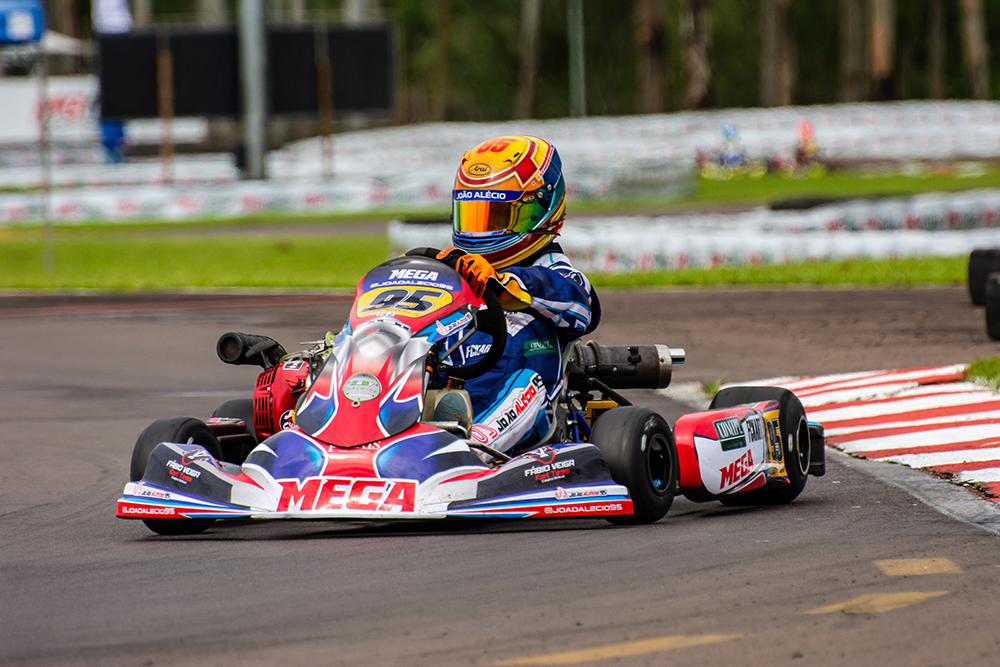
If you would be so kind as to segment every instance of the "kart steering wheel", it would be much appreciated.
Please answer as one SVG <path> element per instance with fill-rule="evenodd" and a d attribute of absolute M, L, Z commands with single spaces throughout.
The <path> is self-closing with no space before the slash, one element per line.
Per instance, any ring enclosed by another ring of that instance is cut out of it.
<path fill-rule="evenodd" d="M 507 341 L 507 321 L 499 301 L 499 293 L 503 288 L 495 281 L 489 281 L 482 298 L 488 308 L 484 311 L 480 310 L 477 314 L 477 329 L 492 337 L 490 349 L 483 358 L 469 365 L 447 367 L 446 374 L 451 377 L 467 380 L 483 374 L 495 366 L 503 354 Z M 456 271 L 456 261 L 448 261 L 437 259 L 438 249 L 427 247 L 421 247 L 408 250 L 404 255 L 428 258 L 439 262 Z"/>

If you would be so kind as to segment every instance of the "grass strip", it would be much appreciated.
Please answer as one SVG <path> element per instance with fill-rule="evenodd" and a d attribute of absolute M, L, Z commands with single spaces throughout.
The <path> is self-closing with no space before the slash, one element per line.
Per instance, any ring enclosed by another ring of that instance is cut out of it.
<path fill-rule="evenodd" d="M 599 287 L 721 286 L 725 285 L 762 286 L 798 285 L 802 286 L 835 285 L 894 286 L 961 284 L 966 281 L 967 256 L 953 257 L 931 257 L 831 260 L 782 264 L 723 266 L 712 268 L 694 268 L 681 271 L 663 271 L 617 274 L 588 273 L 592 282 Z"/>
<path fill-rule="evenodd" d="M 972 362 L 969 366 L 966 372 L 966 379 L 979 382 L 994 389 L 1000 388 L 1000 357 L 992 357 L 978 359 Z"/>
<path fill-rule="evenodd" d="M 54 271 L 43 273 L 43 245 L 41 241 L 7 241 L 0 244 L 0 289 L 75 289 L 140 290 L 223 287 L 250 288 L 271 287 L 352 288 L 366 271 L 385 259 L 387 241 L 383 236 L 361 235 L 340 235 L 320 238 L 303 236 L 274 238 L 214 237 L 202 239 L 157 239 L 57 240 L 54 244 Z"/>
<path fill-rule="evenodd" d="M 59 234 L 54 243 L 54 271 L 44 273 L 42 239 L 7 238 L 0 241 L 0 289 L 82 289 L 137 290 L 226 287 L 241 288 L 352 288 L 366 271 L 386 258 L 387 239 L 374 235 L 218 236 L 178 238 L 129 238 L 130 234 Z M 618 274 L 588 273 L 597 287 L 614 287 L 834 285 L 898 286 L 960 284 L 966 280 L 967 256 L 805 262 L 775 265 L 739 266 Z"/>

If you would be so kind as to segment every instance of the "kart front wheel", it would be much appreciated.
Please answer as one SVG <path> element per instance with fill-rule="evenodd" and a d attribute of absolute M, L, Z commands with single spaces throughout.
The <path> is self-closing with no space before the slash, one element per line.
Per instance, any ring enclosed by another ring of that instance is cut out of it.
<path fill-rule="evenodd" d="M 601 450 L 614 482 L 628 487 L 633 503 L 633 516 L 609 519 L 612 523 L 643 524 L 656 522 L 667 514 L 675 494 L 678 478 L 678 464 L 675 440 L 672 431 L 663 417 L 647 407 L 624 406 L 610 410 L 599 418 L 594 426 L 590 441 Z"/>
<path fill-rule="evenodd" d="M 145 429 L 140 435 L 134 447 L 130 469 L 130 480 L 135 483 L 143 478 L 150 455 L 157 445 L 163 442 L 198 444 L 203 447 L 214 457 L 218 459 L 222 456 L 221 448 L 218 440 L 206 424 L 198 419 L 183 417 L 157 420 Z M 146 526 L 155 533 L 163 535 L 188 535 L 202 533 L 214 523 L 215 519 L 142 519 Z"/>
<path fill-rule="evenodd" d="M 790 390 L 780 387 L 762 387 L 738 386 L 724 389 L 718 393 L 711 404 L 710 409 L 725 408 L 771 400 L 779 402 L 779 424 L 782 454 L 789 483 L 775 486 L 768 485 L 761 489 L 742 495 L 726 498 L 723 504 L 760 504 L 773 505 L 791 503 L 804 489 L 811 462 L 811 448 L 809 430 L 804 409 L 800 401 Z"/>

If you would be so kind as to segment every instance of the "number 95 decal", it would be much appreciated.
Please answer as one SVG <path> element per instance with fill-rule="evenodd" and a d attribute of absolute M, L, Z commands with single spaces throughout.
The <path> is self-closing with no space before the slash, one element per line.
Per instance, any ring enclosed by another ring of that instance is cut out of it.
<path fill-rule="evenodd" d="M 452 295 L 444 290 L 421 287 L 408 288 L 396 286 L 396 287 L 376 289 L 365 293 L 357 301 L 357 317 L 363 317 L 378 312 L 390 313 L 402 316 L 413 317 L 421 317 L 447 305 L 452 302 Z"/>

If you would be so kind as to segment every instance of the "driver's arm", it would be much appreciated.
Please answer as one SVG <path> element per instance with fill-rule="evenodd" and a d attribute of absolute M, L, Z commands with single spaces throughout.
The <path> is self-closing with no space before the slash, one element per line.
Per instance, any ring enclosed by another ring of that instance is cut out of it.
<path fill-rule="evenodd" d="M 585 275 L 574 269 L 562 255 L 553 253 L 549 256 L 552 263 L 523 267 L 515 267 L 499 272 L 480 255 L 470 254 L 455 248 L 449 248 L 439 253 L 438 258 L 445 258 L 449 256 L 456 261 L 456 267 L 477 294 L 481 296 L 489 280 L 496 280 L 503 288 L 500 297 L 501 306 L 506 310 L 526 310 L 564 332 L 577 337 L 595 330 L 599 320 L 596 295 Z"/>

